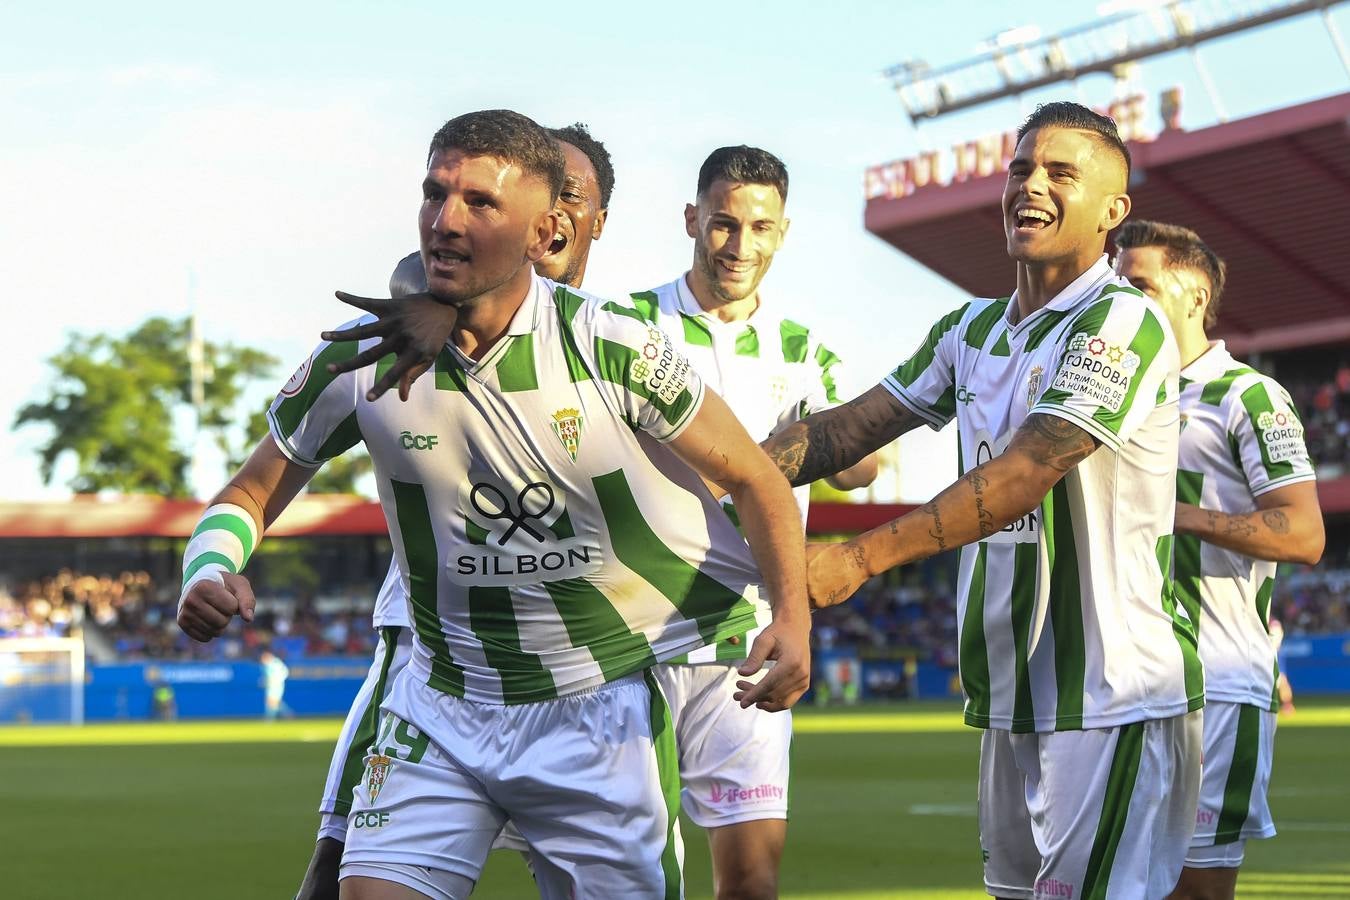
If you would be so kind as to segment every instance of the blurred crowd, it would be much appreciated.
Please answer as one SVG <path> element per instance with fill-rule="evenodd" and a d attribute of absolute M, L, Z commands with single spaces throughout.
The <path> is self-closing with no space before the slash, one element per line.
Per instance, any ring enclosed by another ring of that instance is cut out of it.
<path fill-rule="evenodd" d="M 308 597 L 269 599 L 265 585 L 259 587 L 259 611 L 251 627 L 235 621 L 221 639 L 202 645 L 184 636 L 175 623 L 178 584 L 158 585 L 144 570 L 99 576 L 64 570 L 50 577 L 12 585 L 0 584 L 0 637 L 67 636 L 80 629 L 97 631 L 120 660 L 167 659 L 238 659 L 255 657 L 262 649 L 274 649 L 288 659 L 336 655 L 371 656 L 376 642 L 368 604 L 348 603 L 341 608 Z M 877 580 L 843 604 L 814 613 L 812 643 L 815 650 L 851 650 L 863 657 L 909 656 L 945 667 L 956 666 L 956 599 L 953 585 L 925 585 L 915 582 L 885 584 Z M 1329 546 L 1324 564 L 1315 569 L 1303 568 L 1281 574 L 1272 611 L 1290 635 L 1350 632 L 1350 546 Z M 351 590 L 351 597 L 367 596 L 373 601 L 376 585 Z"/>
<path fill-rule="evenodd" d="M 204 645 L 190 640 L 175 624 L 178 584 L 157 584 L 146 571 L 129 571 L 114 575 L 95 575 L 64 570 L 50 577 L 14 584 L 0 584 L 0 637 L 67 636 L 81 629 L 89 642 L 96 635 L 112 647 L 118 659 L 228 659 L 252 657 L 265 647 L 278 650 L 288 657 L 336 655 L 371 656 L 377 639 L 370 625 L 370 609 L 378 584 L 352 593 L 369 597 L 365 607 L 349 604 L 346 608 L 321 610 L 314 598 L 269 599 L 265 584 L 256 586 L 260 602 L 255 622 L 246 629 L 237 619 L 220 639 Z"/>
<path fill-rule="evenodd" d="M 1321 478 L 1332 478 L 1350 474 L 1350 362 L 1342 360 L 1334 369 L 1329 377 L 1315 375 L 1287 378 L 1282 382 L 1289 392 L 1304 423 L 1307 446 Z"/>

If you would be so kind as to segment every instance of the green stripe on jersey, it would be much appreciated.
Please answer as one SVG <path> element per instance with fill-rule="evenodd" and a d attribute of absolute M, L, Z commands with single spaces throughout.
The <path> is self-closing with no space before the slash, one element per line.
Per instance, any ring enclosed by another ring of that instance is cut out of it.
<path fill-rule="evenodd" d="M 397 527 L 401 536 L 407 558 L 411 608 L 414 628 L 420 641 L 431 655 L 431 674 L 428 681 L 429 686 L 458 697 L 464 697 L 464 670 L 452 659 L 441 625 L 438 607 L 438 588 L 441 569 L 426 494 L 422 485 L 391 480 Z"/>
<path fill-rule="evenodd" d="M 1264 383 L 1258 381 L 1241 393 L 1241 400 L 1250 420 L 1251 426 L 1256 436 L 1261 455 L 1262 464 L 1271 482 L 1291 475 L 1295 472 L 1291 462 L 1274 462 L 1270 459 L 1269 452 L 1264 436 L 1264 430 L 1258 424 L 1258 418 L 1263 413 L 1275 414 L 1273 404 Z"/>
<path fill-rule="evenodd" d="M 637 504 L 623 470 L 591 478 L 598 501 L 618 559 L 629 569 L 645 580 L 670 601 L 686 619 L 694 619 L 705 643 L 711 643 L 753 623 L 755 609 L 744 597 L 713 579 L 672 551 L 652 530 Z"/>
<path fill-rule="evenodd" d="M 363 774 L 365 756 L 376 739 L 376 733 L 380 715 L 380 705 L 386 694 L 388 674 L 396 653 L 400 626 L 384 626 L 379 629 L 384 648 L 384 653 L 377 678 L 368 702 L 359 719 L 347 749 L 334 803 L 334 813 L 339 816 L 346 816 L 350 814 L 352 792 Z"/>
<path fill-rule="evenodd" d="M 315 461 L 327 461 L 335 458 L 362 441 L 362 434 L 356 412 L 352 412 L 338 425 L 316 452 Z"/>
<path fill-rule="evenodd" d="M 1152 366 L 1154 359 L 1165 343 L 1167 333 L 1161 322 L 1151 311 L 1147 309 L 1136 333 L 1127 348 L 1139 356 L 1139 363 L 1132 376 L 1119 410 L 1114 413 L 1105 407 L 1099 407 L 1093 415 L 1094 419 L 1104 425 L 1114 434 L 1119 434 L 1125 418 L 1132 408 L 1144 373 Z M 1159 401 L 1154 397 L 1155 406 Z"/>
<path fill-rule="evenodd" d="M 1144 741 L 1144 722 L 1117 727 L 1116 744 L 1109 771 L 1096 834 L 1091 850 L 1080 896 L 1085 900 L 1105 900 L 1109 895 L 1110 878 L 1117 850 L 1126 825 L 1131 800 L 1138 776 Z"/>
<path fill-rule="evenodd" d="M 922 343 L 912 356 L 892 373 L 892 377 L 905 387 L 910 387 L 933 363 L 938 345 L 945 334 L 957 325 L 971 304 L 967 303 L 938 320 L 932 327 Z"/>
<path fill-rule="evenodd" d="M 560 302 L 557 306 L 562 349 L 571 384 L 591 380 L 591 375 L 578 346 L 574 329 L 571 322 L 581 299 L 560 289 L 558 294 L 568 300 L 566 304 Z M 570 301 L 577 301 L 576 306 Z"/>
<path fill-rule="evenodd" d="M 832 403 L 839 403 L 838 399 L 835 380 L 831 371 L 832 367 L 842 361 L 838 356 L 823 345 L 819 345 L 815 354 L 815 361 L 821 368 L 821 383 L 827 400 Z"/>
<path fill-rule="evenodd" d="M 734 350 L 736 355 L 758 358 L 760 354 L 760 344 L 758 336 L 753 326 L 746 325 L 746 330 L 736 337 Z"/>
<path fill-rule="evenodd" d="M 1057 310 L 1042 310 L 1036 322 L 1028 331 L 1024 348 L 1027 352 L 1037 349 L 1046 338 L 1062 321 L 1072 311 L 1068 310 L 1061 311 Z"/>
<path fill-rule="evenodd" d="M 961 555 L 975 551 L 976 556 L 972 571 L 960 633 L 958 663 L 961 682 L 966 695 L 965 723 L 979 727 L 988 727 L 991 701 L 988 654 L 984 628 L 985 582 L 988 544 L 979 541 L 973 549 L 968 545 L 960 548 Z"/>
<path fill-rule="evenodd" d="M 1028 665 L 1030 632 L 1036 604 L 1036 589 L 1039 549 L 1037 543 L 1019 543 L 1015 544 L 1011 601 L 1011 621 L 1014 646 L 1015 668 L 1015 688 L 1013 716 L 1010 730 L 1015 733 L 1030 733 L 1036 731 L 1032 689 Z"/>
<path fill-rule="evenodd" d="M 435 378 L 435 388 L 439 390 L 452 391 L 464 393 L 468 391 L 468 380 L 466 372 L 454 352 L 447 347 L 438 354 L 434 364 Z"/>
<path fill-rule="evenodd" d="M 1086 668 L 1084 627 L 1080 576 L 1073 518 L 1066 484 L 1061 480 L 1041 504 L 1049 576 L 1049 617 L 1054 639 L 1056 698 L 1056 730 L 1082 729 Z"/>
<path fill-rule="evenodd" d="M 1217 407 L 1221 405 L 1223 400 L 1231 388 L 1234 380 L 1244 375 L 1255 374 L 1255 370 L 1248 367 L 1241 367 L 1226 371 L 1218 378 L 1207 383 L 1201 390 L 1200 402 L 1208 405 Z"/>
<path fill-rule="evenodd" d="M 1000 332 L 999 337 L 990 351 L 990 356 L 1001 357 L 1008 357 L 1011 353 L 1010 345 L 1008 339 L 1008 332 L 1005 330 Z"/>
<path fill-rule="evenodd" d="M 507 337 L 511 343 L 496 365 L 499 388 L 504 393 L 538 390 L 539 384 L 534 349 L 534 334 Z"/>
<path fill-rule="evenodd" d="M 655 664 L 655 654 L 645 637 L 632 631 L 608 597 L 583 577 L 547 582 L 542 584 L 549 594 L 574 646 L 584 646 L 590 651 L 606 680 L 610 681 Z"/>
<path fill-rule="evenodd" d="M 1007 298 L 991 303 L 972 318 L 967 326 L 965 334 L 965 343 L 970 347 L 976 350 L 981 350 L 993 329 L 1004 316 L 1007 308 Z"/>
<path fill-rule="evenodd" d="M 649 323 L 656 323 L 659 307 L 659 300 L 656 293 L 648 291 L 630 295 L 631 302 L 644 320 Z"/>
<path fill-rule="evenodd" d="M 699 318 L 681 311 L 680 316 L 682 323 L 685 343 L 690 346 L 696 346 L 711 347 L 713 342 L 709 326 Z"/>
<path fill-rule="evenodd" d="M 790 320 L 785 319 L 780 321 L 780 335 L 783 358 L 785 362 L 794 363 L 802 363 L 808 359 L 809 351 L 809 330 L 804 326 Z"/>
<path fill-rule="evenodd" d="M 556 686 L 552 676 L 537 655 L 522 650 L 511 591 L 508 587 L 475 585 L 468 588 L 467 595 L 471 628 L 482 647 L 486 661 L 500 677 L 503 700 L 508 704 L 532 702 L 557 697 Z M 465 519 L 466 537 L 471 545 L 486 544 L 489 532 L 471 520 Z"/>
<path fill-rule="evenodd" d="M 1204 706 L 1204 679 L 1203 666 L 1198 653 L 1198 612 L 1192 617 L 1188 612 L 1184 616 L 1178 613 L 1175 581 L 1168 575 L 1174 559 L 1174 537 L 1170 534 L 1159 537 L 1155 546 L 1155 554 L 1162 579 L 1161 600 L 1162 608 L 1171 620 L 1173 633 L 1178 645 L 1183 667 L 1183 684 L 1188 700 L 1188 712 Z M 1183 603 L 1182 612 L 1186 611 Z"/>
<path fill-rule="evenodd" d="M 643 677 L 649 693 L 649 716 L 653 749 L 656 759 L 658 781 L 665 804 L 667 822 L 666 841 L 661 856 L 665 900 L 679 900 L 684 896 L 680 855 L 679 816 L 681 805 L 681 785 L 678 760 L 679 756 L 673 719 L 667 702 L 653 673 L 646 671 Z"/>
<path fill-rule="evenodd" d="M 284 436 L 288 438 L 293 434 L 323 392 L 338 376 L 327 371 L 327 365 L 347 361 L 356 355 L 359 344 L 353 340 L 327 344 L 312 360 L 308 374 L 298 392 L 277 404 L 273 415 Z"/>
<path fill-rule="evenodd" d="M 1201 594 L 1202 574 L 1201 564 L 1202 542 L 1198 536 L 1186 535 L 1177 535 L 1175 539 L 1175 549 L 1173 575 L 1177 597 L 1198 631 L 1202 604 Z M 1204 474 L 1185 470 L 1177 470 L 1177 502 L 1200 506 L 1203 488 L 1205 478 Z"/>
<path fill-rule="evenodd" d="M 1257 771 L 1260 749 L 1260 718 L 1263 711 L 1246 703 L 1237 707 L 1238 720 L 1228 776 L 1225 784 L 1223 804 L 1215 830 L 1214 845 L 1234 843 L 1241 838 L 1242 829 L 1249 815 L 1252 793 Z"/>

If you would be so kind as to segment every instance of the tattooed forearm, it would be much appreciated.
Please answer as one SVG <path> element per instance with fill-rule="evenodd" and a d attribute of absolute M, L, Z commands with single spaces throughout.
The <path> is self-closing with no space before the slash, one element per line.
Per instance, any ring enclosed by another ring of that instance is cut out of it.
<path fill-rule="evenodd" d="M 973 471 L 965 478 L 971 485 L 973 490 L 979 530 L 982 538 L 990 536 L 998 530 L 994 525 L 994 513 L 987 508 L 984 499 L 984 493 L 990 481 L 977 471 Z"/>
<path fill-rule="evenodd" d="M 937 502 L 933 501 L 921 507 L 921 512 L 929 516 L 933 520 L 928 533 L 936 542 L 939 552 L 945 551 L 948 547 L 942 522 L 940 510 Z"/>
<path fill-rule="evenodd" d="M 1038 461 L 1060 472 L 1067 472 L 1092 453 L 1097 448 L 1097 442 L 1087 431 L 1061 417 L 1045 414 L 1033 414 L 1027 418 L 1017 433 L 1016 440 L 1022 445 L 1022 449 Z"/>
<path fill-rule="evenodd" d="M 848 469 L 898 436 L 923 424 L 921 418 L 894 398 L 885 388 L 879 386 L 846 404 L 810 416 L 773 436 L 762 445 L 772 460 L 794 486 L 800 486 Z"/>
<path fill-rule="evenodd" d="M 1289 519 L 1284 512 L 1278 509 L 1272 509 L 1265 511 L 1262 515 L 1262 519 L 1271 531 L 1278 534 L 1287 534 L 1290 529 Z"/>
<path fill-rule="evenodd" d="M 798 426 L 793 426 L 792 433 L 783 435 L 776 439 L 765 443 L 764 448 L 772 461 L 789 481 L 794 483 L 801 469 L 805 457 L 809 442 L 805 429 Z"/>

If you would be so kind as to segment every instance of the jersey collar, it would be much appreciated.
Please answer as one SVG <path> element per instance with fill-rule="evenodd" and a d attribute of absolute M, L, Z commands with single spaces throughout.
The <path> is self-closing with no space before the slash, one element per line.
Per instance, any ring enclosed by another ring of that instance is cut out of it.
<path fill-rule="evenodd" d="M 1234 361 L 1226 349 L 1224 340 L 1212 341 L 1206 351 L 1181 370 L 1180 376 L 1192 382 L 1203 381 L 1207 382 L 1220 377 L 1233 366 Z"/>
<path fill-rule="evenodd" d="M 1104 285 L 1114 277 L 1114 272 L 1107 257 L 1104 253 L 1095 263 L 1057 294 L 1044 306 L 1023 319 L 1010 329 L 1015 335 L 1024 332 L 1030 323 L 1037 321 L 1046 311 L 1056 311 L 1061 312 L 1071 309 L 1085 299 L 1095 299 Z M 1005 324 L 1011 312 L 1017 308 L 1017 294 L 1015 290 L 1009 300 L 1005 316 Z"/>
<path fill-rule="evenodd" d="M 507 334 L 511 336 L 518 336 L 531 333 L 537 328 L 542 299 L 552 293 L 552 289 L 558 285 L 538 275 L 533 274 L 531 285 L 522 303 L 508 325 Z"/>
<path fill-rule="evenodd" d="M 758 303 L 756 308 L 745 321 L 726 322 L 704 310 L 688 285 L 688 272 L 676 279 L 676 300 L 677 310 L 682 314 L 693 317 L 701 317 L 708 323 L 714 327 L 744 329 L 758 316 L 763 307 L 762 300 Z"/>

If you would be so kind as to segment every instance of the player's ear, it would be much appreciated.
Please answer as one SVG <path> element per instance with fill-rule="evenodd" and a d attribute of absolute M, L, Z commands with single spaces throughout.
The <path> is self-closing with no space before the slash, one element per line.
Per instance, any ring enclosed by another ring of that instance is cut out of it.
<path fill-rule="evenodd" d="M 539 214 L 531 231 L 529 244 L 526 250 L 526 255 L 531 263 L 537 262 L 546 254 L 557 232 L 559 224 L 559 215 L 556 210 L 551 209 L 546 212 Z"/>
<path fill-rule="evenodd" d="M 693 204 L 686 204 L 684 212 L 685 223 L 687 236 L 691 238 L 698 238 L 697 217 L 697 206 Z"/>
<path fill-rule="evenodd" d="M 1101 225 L 1102 230 L 1108 232 L 1122 224 L 1129 214 L 1131 207 L 1131 201 L 1128 194 L 1121 193 L 1110 195 L 1103 210 Z"/>
<path fill-rule="evenodd" d="M 592 227 L 592 240 L 597 240 L 601 237 L 605 223 L 606 224 L 608 209 L 600 209 L 595 218 Z"/>
<path fill-rule="evenodd" d="M 780 249 L 789 231 L 791 220 L 785 217 L 781 222 L 777 240 L 777 248 Z"/>
<path fill-rule="evenodd" d="M 1195 291 L 1193 304 L 1190 313 L 1191 317 L 1198 316 L 1203 317 L 1209 304 L 1210 296 L 1210 292 L 1208 288 L 1204 287 L 1198 287 Z"/>

